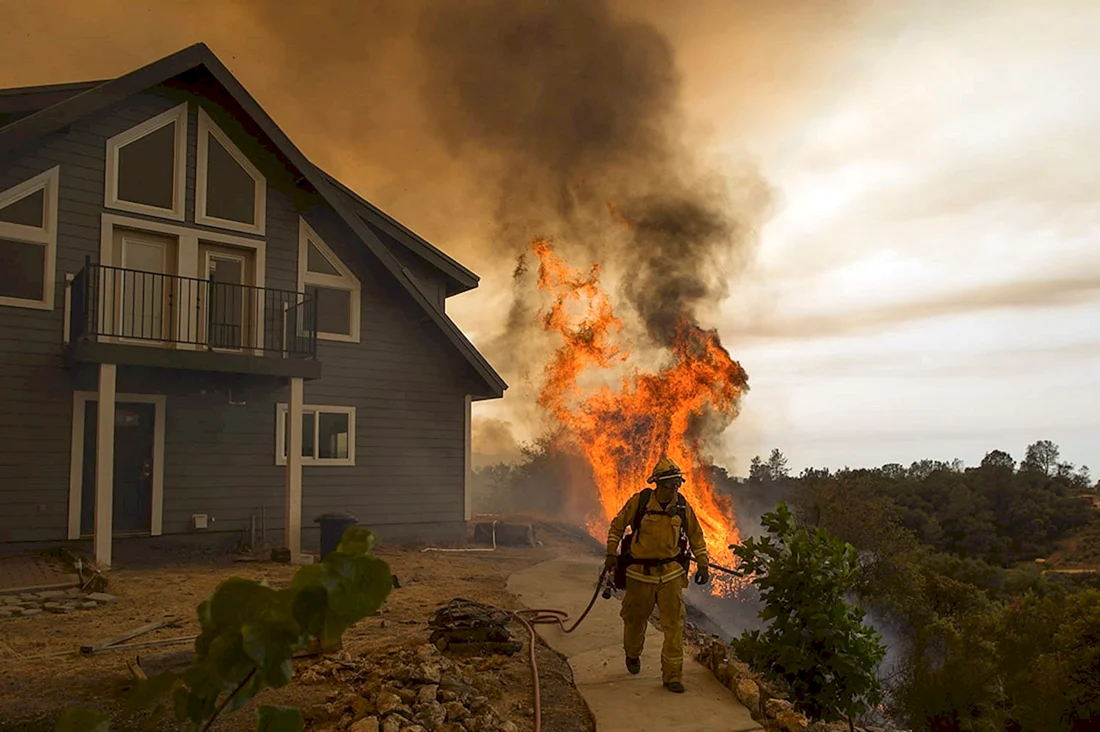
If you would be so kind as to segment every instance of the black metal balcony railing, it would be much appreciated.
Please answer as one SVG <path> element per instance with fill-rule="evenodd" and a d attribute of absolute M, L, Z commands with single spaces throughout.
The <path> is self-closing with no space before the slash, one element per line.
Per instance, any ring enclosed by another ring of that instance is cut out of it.
<path fill-rule="evenodd" d="M 312 359 L 316 358 L 316 300 L 306 293 L 135 270 L 88 262 L 71 282 L 72 311 L 70 324 L 72 341 L 91 340 L 158 345 L 168 348 L 184 347 L 259 355 Z"/>

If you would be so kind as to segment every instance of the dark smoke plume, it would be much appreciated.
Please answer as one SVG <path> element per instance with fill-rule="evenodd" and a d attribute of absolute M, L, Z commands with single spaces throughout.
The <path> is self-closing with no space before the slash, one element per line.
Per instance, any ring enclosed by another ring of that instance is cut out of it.
<path fill-rule="evenodd" d="M 428 74 L 423 84 L 423 99 L 440 135 L 457 155 L 481 158 L 497 189 L 500 253 L 524 249 L 532 236 L 555 236 L 581 267 L 595 261 L 624 273 L 622 291 L 654 345 L 669 346 L 680 316 L 698 319 L 701 309 L 718 304 L 727 293 L 727 282 L 748 242 L 759 209 L 736 210 L 723 183 L 703 178 L 683 144 L 678 109 L 680 80 L 669 41 L 653 27 L 616 14 L 606 0 L 536 0 L 518 3 L 508 0 L 459 0 L 438 4 L 422 16 L 418 36 Z M 507 336 L 519 341 L 533 324 L 528 287 L 519 286 Z M 754 194 L 763 187 L 753 180 Z"/>
<path fill-rule="evenodd" d="M 671 42 L 657 28 L 619 13 L 609 0 L 373 0 L 327 0 L 303 4 L 242 0 L 272 39 L 292 49 L 307 45 L 311 52 L 302 72 L 317 91 L 316 107 L 303 97 L 300 109 L 326 109 L 326 134 L 358 148 L 368 147 L 371 163 L 381 169 L 412 168 L 436 190 L 448 189 L 468 210 L 443 212 L 421 197 L 422 221 L 430 230 L 453 230 L 461 213 L 475 219 L 488 213 L 495 224 L 482 235 L 497 260 L 514 260 L 535 236 L 553 238 L 556 249 L 577 267 L 599 262 L 621 285 L 622 300 L 641 322 L 641 346 L 668 346 L 680 316 L 698 319 L 719 304 L 750 247 L 754 227 L 766 203 L 766 187 L 750 170 L 737 180 L 706 175 L 683 140 L 679 74 Z M 490 359 L 512 379 L 524 364 L 545 362 L 535 353 L 538 299 L 529 270 L 519 269 L 503 337 L 484 346 Z"/>

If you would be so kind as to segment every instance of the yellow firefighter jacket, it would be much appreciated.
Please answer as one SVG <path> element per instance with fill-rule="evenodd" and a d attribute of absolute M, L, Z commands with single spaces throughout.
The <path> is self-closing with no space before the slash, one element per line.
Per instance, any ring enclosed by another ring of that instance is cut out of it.
<path fill-rule="evenodd" d="M 662 508 L 653 490 L 637 534 L 632 541 L 630 552 L 634 557 L 641 559 L 669 559 L 668 563 L 654 567 L 635 565 L 628 566 L 626 574 L 630 578 L 649 583 L 663 583 L 685 575 L 683 567 L 674 560 L 679 551 L 680 524 L 681 520 L 676 511 L 675 496 L 667 508 Z M 629 499 L 610 524 L 607 541 L 607 555 L 617 554 L 619 544 L 627 526 L 633 521 L 642 495 L 640 491 Z M 698 562 L 703 565 L 708 563 L 707 549 L 701 526 L 691 506 L 688 502 L 685 507 L 686 531 L 691 550 Z"/>

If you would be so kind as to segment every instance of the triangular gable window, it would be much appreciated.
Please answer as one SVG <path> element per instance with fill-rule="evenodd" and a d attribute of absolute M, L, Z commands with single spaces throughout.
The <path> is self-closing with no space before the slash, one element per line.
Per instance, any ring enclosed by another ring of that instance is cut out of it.
<path fill-rule="evenodd" d="M 105 196 L 105 205 L 111 208 L 180 220 L 184 218 L 187 106 L 185 102 L 107 140 L 107 174 Z"/>
<path fill-rule="evenodd" d="M 46 219 L 46 191 L 44 187 L 0 207 L 0 223 L 6 223 L 37 228 L 44 228 Z"/>
<path fill-rule="evenodd" d="M 200 109 L 198 119 L 199 134 L 196 185 L 196 222 L 217 227 L 261 235 L 265 233 L 266 199 L 266 180 L 260 172 L 213 121 L 206 112 Z"/>
<path fill-rule="evenodd" d="M 312 274 L 319 274 L 339 277 L 342 273 L 330 262 L 313 241 L 307 241 L 308 250 L 307 261 L 307 271 Z"/>
<path fill-rule="evenodd" d="M 304 218 L 300 218 L 299 267 L 299 290 L 311 296 L 316 313 L 317 337 L 323 340 L 359 343 L 360 339 L 360 320 L 361 282 L 306 222 Z"/>
<path fill-rule="evenodd" d="M 47 310 L 52 310 L 54 303 L 56 260 L 56 230 L 58 195 L 59 167 L 55 167 L 6 191 L 0 191 L 0 305 Z"/>

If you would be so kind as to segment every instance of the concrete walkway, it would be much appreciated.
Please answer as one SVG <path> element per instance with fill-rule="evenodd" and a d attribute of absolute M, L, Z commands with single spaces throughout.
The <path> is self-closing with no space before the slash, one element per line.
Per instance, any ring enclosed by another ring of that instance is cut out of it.
<path fill-rule="evenodd" d="M 672 732 L 749 732 L 763 729 L 729 690 L 720 684 L 707 669 L 690 657 L 685 656 L 683 681 L 687 689 L 685 694 L 673 694 L 662 687 L 660 673 L 661 632 L 652 626 L 648 629 L 640 674 L 632 676 L 626 671 L 622 646 L 622 622 L 619 616 L 620 603 L 617 599 L 605 600 L 601 597 L 580 627 L 571 634 L 565 634 L 555 625 L 537 626 L 540 636 L 553 648 L 567 657 L 578 689 L 594 715 L 598 732 L 639 732 L 651 730 L 668 730 Z M 592 593 L 603 561 L 590 557 L 568 557 L 547 561 L 511 575 L 507 586 L 528 608 L 562 609 L 575 619 L 583 611 Z"/>

